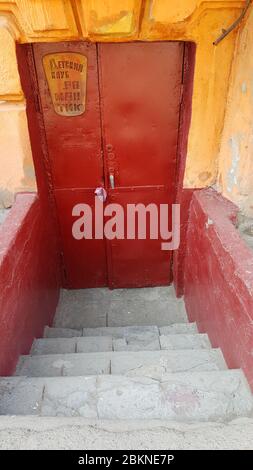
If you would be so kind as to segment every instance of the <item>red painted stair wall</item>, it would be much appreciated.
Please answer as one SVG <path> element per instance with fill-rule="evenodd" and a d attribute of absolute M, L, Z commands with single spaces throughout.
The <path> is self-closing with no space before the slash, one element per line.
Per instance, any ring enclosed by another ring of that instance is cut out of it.
<path fill-rule="evenodd" d="M 0 376 L 12 374 L 20 354 L 27 354 L 35 337 L 41 336 L 45 325 L 50 324 L 53 318 L 58 300 L 60 284 L 58 258 L 56 240 L 51 219 L 45 211 L 45 206 L 41 203 L 36 194 L 18 194 L 15 203 L 5 221 L 0 227 L 0 346 Z"/>
<path fill-rule="evenodd" d="M 221 347 L 229 368 L 242 368 L 246 375 L 253 390 L 253 252 L 244 242 L 234 224 L 238 210 L 235 206 L 212 189 L 195 191 L 192 199 L 189 220 L 185 261 L 185 299 L 187 311 L 190 321 L 196 321 L 200 332 L 207 332 L 214 347 Z"/>

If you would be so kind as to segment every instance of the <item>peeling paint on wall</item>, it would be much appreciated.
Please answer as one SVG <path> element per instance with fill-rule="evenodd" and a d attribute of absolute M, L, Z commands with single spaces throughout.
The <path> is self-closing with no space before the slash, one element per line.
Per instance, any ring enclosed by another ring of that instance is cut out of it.
<path fill-rule="evenodd" d="M 25 102 L 13 103 L 0 103 L 0 140 L 1 144 L 0 163 L 1 167 L 0 178 L 0 207 L 10 207 L 13 203 L 15 193 L 21 191 L 35 191 L 36 187 L 33 162 L 28 129 L 26 113 L 26 107 Z"/>
<path fill-rule="evenodd" d="M 0 21 L 0 43 L 5 44 L 0 59 L 0 99 L 11 101 L 22 101 L 23 97 L 17 67 L 15 53 L 15 39 L 22 43 L 46 41 L 47 42 L 81 40 L 87 39 L 91 41 L 159 41 L 163 40 L 190 41 L 197 44 L 192 109 L 192 119 L 189 133 L 188 150 L 184 183 L 184 188 L 197 188 L 209 186 L 215 183 L 217 176 L 218 160 L 228 89 L 232 81 L 230 76 L 232 60 L 236 63 L 234 69 L 246 72 L 244 76 L 240 75 L 236 83 L 236 92 L 228 102 L 229 113 L 235 114 L 231 102 L 235 103 L 236 112 L 241 109 L 236 100 L 238 94 L 242 98 L 247 98 L 249 93 L 253 104 L 253 73 L 249 73 L 252 68 L 252 18 L 245 28 L 245 33 L 235 53 L 235 45 L 238 29 L 234 31 L 220 43 L 218 47 L 213 47 L 213 42 L 219 35 L 223 28 L 228 28 L 238 17 L 244 2 L 229 0 L 179 0 L 175 3 L 164 0 L 83 0 L 74 3 L 69 0 L 27 0 L 23 2 L 10 0 L 0 1 L 0 11 L 5 19 Z M 226 187 L 227 183 L 228 166 L 231 160 L 231 151 L 226 148 L 225 155 L 222 148 L 221 159 L 227 163 L 222 171 L 222 192 L 232 194 Z M 24 179 L 20 185 L 20 189 L 26 179 L 32 182 L 32 167 L 24 161 L 23 165 Z M 233 122 L 229 119 L 228 130 L 224 134 L 224 144 L 227 148 L 228 137 L 233 135 Z M 238 61 L 238 54 L 245 55 L 245 60 Z M 248 122 L 243 122 L 244 127 L 248 127 Z M 17 161 L 17 172 L 19 172 L 19 161 Z M 234 176 L 231 168 L 230 180 Z M 243 31 L 243 23 L 238 31 Z M 5 187 L 9 186 L 5 180 Z"/>
<path fill-rule="evenodd" d="M 241 86 L 241 90 L 243 94 L 247 93 L 247 85 L 244 81 Z"/>
<path fill-rule="evenodd" d="M 235 203 L 246 216 L 253 217 L 253 56 L 252 52 L 253 40 L 253 8 L 251 8 L 247 18 L 241 27 L 236 45 L 230 79 L 230 87 L 229 91 L 221 143 L 219 161 L 219 191 Z"/>
<path fill-rule="evenodd" d="M 234 136 L 229 139 L 229 144 L 231 155 L 231 165 L 228 171 L 227 178 L 227 191 L 232 192 L 234 186 L 237 185 L 238 181 L 237 176 L 238 169 L 238 165 L 240 160 L 240 137 L 238 136 Z"/>

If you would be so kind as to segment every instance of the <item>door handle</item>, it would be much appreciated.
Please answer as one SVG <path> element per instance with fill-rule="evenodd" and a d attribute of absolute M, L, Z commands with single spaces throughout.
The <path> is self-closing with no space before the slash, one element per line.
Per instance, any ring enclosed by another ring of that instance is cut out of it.
<path fill-rule="evenodd" d="M 110 173 L 109 178 L 111 189 L 114 189 L 115 187 L 115 183 L 114 176 L 115 175 L 111 174 Z"/>
<path fill-rule="evenodd" d="M 102 187 L 97 187 L 95 190 L 95 195 L 97 196 L 100 201 L 105 202 L 107 198 L 107 194 L 106 190 Z"/>

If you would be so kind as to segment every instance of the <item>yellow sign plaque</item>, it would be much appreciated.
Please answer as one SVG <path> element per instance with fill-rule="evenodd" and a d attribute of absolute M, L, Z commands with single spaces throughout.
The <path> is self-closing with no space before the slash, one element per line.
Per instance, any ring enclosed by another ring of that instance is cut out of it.
<path fill-rule="evenodd" d="M 43 65 L 47 80 L 54 109 L 56 113 L 62 116 L 77 116 L 83 114 L 85 110 L 86 98 L 87 66 L 87 57 L 79 53 L 65 52 L 59 52 L 61 53 L 48 54 L 43 57 Z"/>

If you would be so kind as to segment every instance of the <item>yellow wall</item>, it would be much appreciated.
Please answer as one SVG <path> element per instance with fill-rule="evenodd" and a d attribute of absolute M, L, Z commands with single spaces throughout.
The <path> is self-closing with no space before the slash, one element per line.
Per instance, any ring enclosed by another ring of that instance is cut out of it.
<path fill-rule="evenodd" d="M 17 29 L 4 17 L 0 19 L 0 208 L 11 206 L 13 202 L 15 193 L 19 191 L 28 191 L 36 189 L 36 185 L 27 122 L 25 101 L 21 87 L 16 58 L 15 43 L 17 35 Z"/>
<path fill-rule="evenodd" d="M 29 42 L 88 39 L 94 41 L 173 40 L 193 41 L 197 44 L 192 113 L 184 186 L 189 187 L 204 187 L 217 182 L 218 162 L 222 160 L 222 149 L 220 153 L 220 141 L 226 147 L 222 133 L 230 77 L 237 31 L 233 33 L 217 46 L 212 43 L 220 34 L 222 29 L 228 27 L 239 15 L 245 1 L 219 0 L 86 0 L 15 0 L 6 1 L 0 0 L 0 99 L 9 102 L 16 102 L 20 101 L 24 103 L 15 60 L 15 41 L 23 43 Z M 5 151 L 1 151 L 1 159 L 5 161 L 5 169 L 10 165 L 13 173 L 17 172 L 16 184 L 18 188 L 23 185 L 32 186 L 31 179 L 27 179 L 27 174 L 31 175 L 31 170 L 27 171 L 27 162 L 30 162 L 29 142 L 26 146 L 27 155 L 22 169 L 19 165 L 24 151 L 16 138 L 17 146 L 15 151 L 18 156 L 16 170 L 14 162 Z M 6 141 L 9 137 L 2 126 L 1 139 L 2 149 L 8 148 Z M 0 182 L 2 188 L 8 185 L 8 177 L 3 172 Z M 225 169 L 219 166 L 223 187 Z M 228 129 L 232 120 L 227 112 L 226 122 Z M 22 133 L 27 125 L 24 113 L 23 118 Z M 229 159 L 229 152 L 225 148 L 226 158 Z M 17 126 L 16 133 L 20 132 L 20 127 Z M 236 75 L 235 67 L 232 74 Z M 9 44 L 6 49 L 4 44 Z"/>
<path fill-rule="evenodd" d="M 235 52 L 235 57 L 231 74 L 230 85 L 220 152 L 219 159 L 219 173 L 218 184 L 224 195 L 235 202 L 242 209 L 244 213 L 253 217 L 253 8 L 249 15 L 245 26 L 238 36 Z"/>
<path fill-rule="evenodd" d="M 25 102 L 15 103 L 0 103 L 0 104 L 0 139 L 1 147 L 0 180 L 0 207 L 9 207 L 13 202 L 13 197 L 16 192 L 21 191 L 28 191 L 36 189 L 32 157 L 27 126 Z"/>

